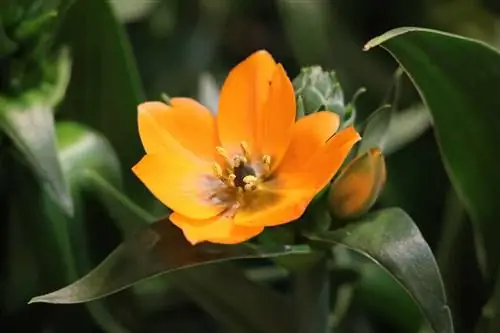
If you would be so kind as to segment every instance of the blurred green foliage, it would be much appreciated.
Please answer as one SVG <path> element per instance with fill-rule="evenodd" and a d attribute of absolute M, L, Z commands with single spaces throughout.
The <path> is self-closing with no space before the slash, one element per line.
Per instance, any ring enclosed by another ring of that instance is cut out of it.
<path fill-rule="evenodd" d="M 452 311 L 456 332 L 497 333 L 500 292 L 496 255 L 498 233 L 496 199 L 499 193 L 496 152 L 497 106 L 493 88 L 482 90 L 476 82 L 491 82 L 484 72 L 470 73 L 449 65 L 451 55 L 460 55 L 463 62 L 475 60 L 484 71 L 498 76 L 500 63 L 462 51 L 461 45 L 445 50 L 436 47 L 434 57 L 459 82 L 470 80 L 472 86 L 453 86 L 445 80 L 440 81 L 450 94 L 433 96 L 432 89 L 416 82 L 420 90 L 429 93 L 433 119 L 440 129 L 435 137 L 428 111 L 408 77 L 397 71 L 397 63 L 380 48 L 363 53 L 363 45 L 371 38 L 397 26 L 422 26 L 460 34 L 499 46 L 498 19 L 500 9 L 495 1 L 465 0 L 372 1 L 286 0 L 231 1 L 227 0 L 0 0 L 0 149 L 0 239 L 0 332 L 260 332 L 272 331 L 272 309 L 283 307 L 277 327 L 286 331 L 289 307 L 276 294 L 290 295 L 290 272 L 270 260 L 260 259 L 219 266 L 206 266 L 150 279 L 121 292 L 95 302 L 67 306 L 27 303 L 33 297 L 68 285 L 98 265 L 125 238 L 168 213 L 129 171 L 143 152 L 137 132 L 136 105 L 147 99 L 159 100 L 161 95 L 196 97 L 216 113 L 217 91 L 230 68 L 256 49 L 268 49 L 294 79 L 304 67 L 316 65 L 333 72 L 342 86 L 327 103 L 335 104 L 346 95 L 348 102 L 361 86 L 367 89 L 356 101 L 356 125 L 372 134 L 376 144 L 382 146 L 387 162 L 387 184 L 374 208 L 401 207 L 384 214 L 404 214 L 400 221 L 385 219 L 373 230 L 363 224 L 343 232 L 325 233 L 318 243 L 339 243 L 360 249 L 382 263 L 403 287 L 380 267 L 355 254 L 336 248 L 330 277 L 332 313 L 327 313 L 331 331 L 351 333 L 428 332 L 419 305 L 434 327 L 450 333 L 440 279 L 430 251 L 436 256 Z M 428 265 L 377 251 L 386 228 L 401 230 L 401 235 L 421 245 Z M 266 304 L 266 316 L 255 319 L 265 300 L 260 288 L 273 300 Z M 475 110 L 491 117 L 489 121 L 469 113 Z M 462 101 L 450 111 L 448 100 Z M 442 307 L 443 312 L 429 313 L 431 307 Z M 429 275 L 433 289 L 424 290 Z M 390 122 L 385 120 L 383 111 L 390 110 Z M 309 108 L 312 100 L 301 97 Z"/>

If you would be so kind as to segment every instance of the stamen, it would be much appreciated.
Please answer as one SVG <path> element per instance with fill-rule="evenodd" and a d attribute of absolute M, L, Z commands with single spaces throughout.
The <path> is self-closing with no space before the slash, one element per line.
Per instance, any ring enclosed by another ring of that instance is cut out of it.
<path fill-rule="evenodd" d="M 217 146 L 216 149 L 217 153 L 222 157 L 223 157 L 228 164 L 230 164 L 230 159 L 228 154 L 226 150 L 223 148 L 219 146 Z"/>
<path fill-rule="evenodd" d="M 270 173 L 271 167 L 271 156 L 269 155 L 263 155 L 262 160 L 263 164 L 264 174 L 268 175 Z"/>
<path fill-rule="evenodd" d="M 213 171 L 217 177 L 217 178 L 222 179 L 224 178 L 223 173 L 223 171 L 220 165 L 216 162 L 213 165 Z"/>
<path fill-rule="evenodd" d="M 254 183 L 258 180 L 256 176 L 250 175 L 248 175 L 243 178 L 243 182 L 246 184 L 250 184 Z"/>
<path fill-rule="evenodd" d="M 235 184 L 236 175 L 232 173 L 230 174 L 229 174 L 227 178 L 228 184 L 229 186 L 233 187 L 237 186 Z"/>
<path fill-rule="evenodd" d="M 237 192 L 236 194 L 237 198 L 237 202 L 238 206 L 242 201 L 243 203 L 244 197 L 244 189 L 240 187 L 237 187 Z"/>
<path fill-rule="evenodd" d="M 257 176 L 250 175 L 248 175 L 243 178 L 243 182 L 245 183 L 243 188 L 244 188 L 245 191 L 253 191 L 257 189 L 257 186 L 259 182 L 259 178 L 255 177 Z"/>
<path fill-rule="evenodd" d="M 248 161 L 244 156 L 238 155 L 233 157 L 233 162 L 232 164 L 233 168 L 237 168 L 247 163 L 248 163 Z"/>
<path fill-rule="evenodd" d="M 240 144 L 241 149 L 243 153 L 243 155 L 246 159 L 248 162 L 251 158 L 248 145 L 246 141 L 242 141 Z"/>
<path fill-rule="evenodd" d="M 244 185 L 244 190 L 248 192 L 253 191 L 255 191 L 257 189 L 257 185 L 254 183 L 249 183 Z"/>

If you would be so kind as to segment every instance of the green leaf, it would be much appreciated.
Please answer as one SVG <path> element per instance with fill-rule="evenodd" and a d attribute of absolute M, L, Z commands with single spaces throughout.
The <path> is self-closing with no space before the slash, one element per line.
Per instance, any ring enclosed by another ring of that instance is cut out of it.
<path fill-rule="evenodd" d="M 63 261 L 59 266 L 44 265 L 38 269 L 44 272 L 48 270 L 64 277 L 59 279 L 54 283 L 58 286 L 72 282 L 96 264 L 90 259 L 96 252 L 94 248 L 88 247 L 91 242 L 90 237 L 89 222 L 93 217 L 84 203 L 84 198 L 92 189 L 92 183 L 87 179 L 89 174 L 96 173 L 119 188 L 121 184 L 120 167 L 115 153 L 107 140 L 99 133 L 77 123 L 71 122 L 59 122 L 56 128 L 58 154 L 65 177 L 68 181 L 75 205 L 75 214 L 70 217 L 63 214 L 53 205 L 53 201 L 45 199 L 45 213 L 47 217 L 41 221 L 35 220 L 41 228 L 39 234 L 43 236 L 39 243 L 43 251 L 38 251 L 50 263 Z M 86 308 L 99 326 L 106 332 L 123 333 L 129 333 L 123 322 L 117 317 L 112 298 L 86 304 Z M 105 229 L 101 220 L 100 230 Z M 51 243 L 50 251 L 46 250 Z M 52 285 L 51 289 L 58 288 Z"/>
<path fill-rule="evenodd" d="M 294 320 L 291 321 L 292 309 L 286 298 L 264 285 L 255 283 L 246 277 L 241 269 L 229 262 L 215 265 L 204 265 L 187 270 L 182 270 L 172 274 L 170 280 L 200 306 L 208 312 L 217 320 L 224 325 L 228 332 L 244 332 L 253 333 L 257 332 L 282 333 L 294 332 Z"/>
<path fill-rule="evenodd" d="M 398 208 L 389 208 L 369 215 L 357 222 L 350 224 L 345 228 L 308 237 L 321 245 L 331 246 L 340 244 L 364 255 L 387 270 L 389 274 L 400 283 L 419 306 L 436 333 L 450 333 L 454 332 L 450 311 L 447 304 L 445 293 L 439 270 L 431 250 L 413 221 L 405 212 Z"/>
<path fill-rule="evenodd" d="M 445 165 L 451 181 L 475 224 L 478 235 L 478 255 L 484 275 L 491 280 L 495 277 L 499 263 L 500 243 L 498 239 L 500 228 L 498 221 L 498 199 L 500 195 L 500 161 L 496 144 L 500 130 L 500 118 L 497 113 L 500 108 L 500 99 L 496 96 L 500 78 L 500 55 L 498 51 L 482 42 L 442 32 L 417 28 L 399 28 L 388 32 L 368 42 L 365 49 L 380 45 L 396 59 L 411 78 L 433 117 L 435 132 Z"/>
<path fill-rule="evenodd" d="M 247 279 L 241 272 L 229 263 L 214 265 L 204 265 L 186 270 L 179 270 L 165 276 L 166 279 L 161 280 L 164 293 L 170 293 L 172 285 L 179 288 L 200 306 L 218 320 L 231 331 L 244 332 L 290 332 L 292 329 L 286 302 L 272 291 Z M 132 237 L 132 232 L 138 229 L 140 223 L 151 223 L 155 220 L 152 215 L 139 208 L 124 195 L 95 172 L 89 172 L 86 177 L 88 186 L 101 200 L 117 223 L 120 229 Z M 252 301 L 241 302 L 242 298 Z M 298 258 L 300 254 L 288 257 Z M 133 287 L 140 287 L 144 284 L 137 284 Z M 153 279 L 146 282 L 153 282 L 158 280 Z"/>
<path fill-rule="evenodd" d="M 362 138 L 359 147 L 357 151 L 357 157 L 367 152 L 372 148 L 379 147 L 383 152 L 383 148 L 385 144 L 388 129 L 389 129 L 393 113 L 392 107 L 389 105 L 383 105 L 370 116 L 367 120 L 366 125 L 363 131 Z"/>
<path fill-rule="evenodd" d="M 144 100 L 142 89 L 132 51 L 122 26 L 117 21 L 113 14 L 109 0 L 76 0 L 66 13 L 60 26 L 59 37 L 60 43 L 71 48 L 73 59 L 72 78 L 65 98 L 60 108 L 60 112 L 63 116 L 90 126 L 103 134 L 107 137 L 118 154 L 121 162 L 125 185 L 136 185 L 130 193 L 145 195 L 146 191 L 129 169 L 141 158 L 143 151 L 137 128 L 137 105 Z"/>
<path fill-rule="evenodd" d="M 431 121 L 432 123 L 431 115 L 426 107 L 422 105 L 416 105 L 397 112 L 393 114 L 390 124 L 386 134 L 383 150 L 384 155 L 392 154 L 418 138 L 428 129 L 431 127 Z"/>
<path fill-rule="evenodd" d="M 0 58 L 7 56 L 14 52 L 17 48 L 18 47 L 16 43 L 10 38 L 9 37 L 6 32 L 2 22 L 2 18 L 0 16 Z"/>
<path fill-rule="evenodd" d="M 262 248 L 256 248 L 245 245 L 229 245 L 201 244 L 193 247 L 184 237 L 181 231 L 167 219 L 163 219 L 127 239 L 116 249 L 98 266 L 84 277 L 70 285 L 54 292 L 33 298 L 30 302 L 62 303 L 66 304 L 92 301 L 115 293 L 148 278 L 170 272 L 206 264 L 238 259 L 274 257 L 302 253 L 309 253 L 308 247 L 277 246 Z"/>
<path fill-rule="evenodd" d="M 73 214 L 73 205 L 67 182 L 64 176 L 58 159 L 54 127 L 53 107 L 59 102 L 63 95 L 68 82 L 70 61 L 66 50 L 62 50 L 58 58 L 46 65 L 45 81 L 35 88 L 24 93 L 17 98 L 4 96 L 0 96 L 0 127 L 8 136 L 35 173 L 46 190 L 59 205 L 64 209 L 67 214 Z"/>
<path fill-rule="evenodd" d="M 483 307 L 482 312 L 482 316 L 479 321 L 474 332 L 479 333 L 495 333 L 500 331 L 500 274 L 498 274 L 491 298 L 488 300 L 487 304 Z"/>

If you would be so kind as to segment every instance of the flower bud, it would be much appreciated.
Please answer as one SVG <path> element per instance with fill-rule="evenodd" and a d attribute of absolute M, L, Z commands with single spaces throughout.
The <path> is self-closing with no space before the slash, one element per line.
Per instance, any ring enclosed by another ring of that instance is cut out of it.
<path fill-rule="evenodd" d="M 322 110 L 329 110 L 338 113 L 342 118 L 345 113 L 344 95 L 341 87 L 336 77 L 335 72 L 324 71 L 320 66 L 313 66 L 309 67 L 303 68 L 300 73 L 293 81 L 293 84 L 295 91 L 297 97 L 301 97 L 303 102 L 305 115 L 307 115 Z"/>
<path fill-rule="evenodd" d="M 334 181 L 329 190 L 329 201 L 330 209 L 333 215 L 339 218 L 352 218 L 360 216 L 367 212 L 375 202 L 386 180 L 386 168 L 384 158 L 379 148 L 372 148 L 372 149 L 350 161 Z"/>
<path fill-rule="evenodd" d="M 353 97 L 351 102 L 345 103 L 343 91 L 334 71 L 324 71 L 320 66 L 302 67 L 300 74 L 293 80 L 293 84 L 297 100 L 297 118 L 319 111 L 329 111 L 337 113 L 340 117 L 343 127 L 350 125 L 354 122 L 355 116 L 355 110 L 354 105 L 355 101 L 360 94 L 365 91 L 363 88 L 358 90 Z"/>

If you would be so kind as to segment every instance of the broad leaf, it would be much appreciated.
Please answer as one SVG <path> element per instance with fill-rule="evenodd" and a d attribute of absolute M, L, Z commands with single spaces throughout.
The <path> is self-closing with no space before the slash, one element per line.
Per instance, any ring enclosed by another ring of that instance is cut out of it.
<path fill-rule="evenodd" d="M 436 333 L 454 333 L 451 315 L 447 303 L 444 289 L 439 270 L 431 250 L 413 221 L 405 212 L 397 208 L 390 208 L 368 215 L 360 221 L 350 224 L 345 228 L 308 237 L 312 240 L 324 245 L 329 246 L 340 244 L 360 253 L 371 259 L 385 269 L 402 285 L 419 306 Z"/>
<path fill-rule="evenodd" d="M 33 298 L 30 302 L 65 303 L 78 303 L 92 301 L 115 293 L 143 280 L 157 275 L 210 263 L 214 263 L 237 259 L 263 258 L 302 253 L 309 253 L 308 247 L 276 246 L 261 248 L 256 248 L 246 245 L 218 245 L 206 243 L 193 246 L 187 241 L 180 230 L 167 219 L 163 219 L 128 238 L 116 249 L 98 266 L 84 277 L 70 285 L 54 292 Z"/>
<path fill-rule="evenodd" d="M 500 108 L 500 100 L 497 95 L 497 88 L 500 83 L 500 52 L 479 41 L 437 31 L 417 28 L 401 28 L 390 31 L 368 42 L 365 49 L 380 45 L 388 51 L 397 60 L 413 81 L 432 115 L 437 139 L 448 174 L 457 192 L 475 223 L 476 229 L 479 233 L 478 242 L 478 256 L 485 276 L 491 280 L 495 277 L 500 261 L 500 243 L 498 239 L 500 228 L 498 221 L 498 199 L 500 195 L 500 161 L 496 144 L 500 130 L 500 118 L 497 113 Z"/>

